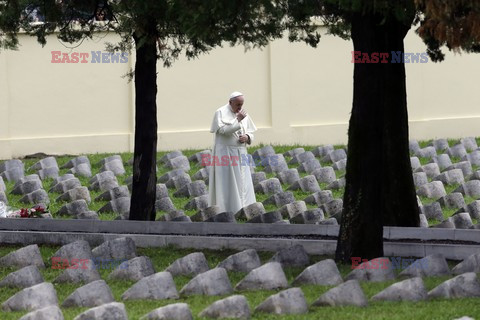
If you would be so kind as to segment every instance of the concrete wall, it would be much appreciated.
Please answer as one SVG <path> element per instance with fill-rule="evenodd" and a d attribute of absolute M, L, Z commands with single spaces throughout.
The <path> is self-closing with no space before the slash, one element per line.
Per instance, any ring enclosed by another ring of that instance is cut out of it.
<path fill-rule="evenodd" d="M 321 145 L 327 143 L 346 143 L 349 114 L 351 108 L 353 71 L 351 42 L 324 35 L 317 50 L 302 44 L 292 44 L 285 40 L 276 41 L 264 49 L 245 52 L 243 47 L 217 49 L 192 61 L 181 59 L 168 69 L 158 66 L 158 106 L 159 150 L 186 148 L 207 148 L 211 146 L 213 136 L 208 132 L 214 110 L 226 103 L 230 92 L 237 90 L 242 91 L 246 98 L 245 107 L 259 129 L 256 135 L 256 143 Z M 104 50 L 104 43 L 115 41 L 116 35 L 102 33 L 72 49 L 68 48 L 54 37 L 49 38 L 46 46 L 42 48 L 35 39 L 21 34 L 19 51 L 0 51 L 0 160 L 40 152 L 51 154 L 70 154 L 133 151 L 134 105 L 134 87 L 123 76 L 135 65 L 134 57 L 129 55 L 127 63 L 91 63 L 91 51 Z M 444 63 L 406 64 L 411 138 L 420 138 L 480 136 L 480 94 L 476 78 L 480 71 L 480 55 L 455 55 L 449 52 Z M 52 63 L 52 51 L 89 53 L 88 63 Z M 406 52 L 425 52 L 425 46 L 411 30 L 406 40 Z"/>

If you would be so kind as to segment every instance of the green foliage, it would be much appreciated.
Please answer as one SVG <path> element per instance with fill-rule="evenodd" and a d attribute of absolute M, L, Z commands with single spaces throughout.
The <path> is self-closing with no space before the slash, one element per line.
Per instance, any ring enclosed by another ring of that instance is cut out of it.
<path fill-rule="evenodd" d="M 150 0 L 138 1 L 134 0 L 106 1 L 104 7 L 111 19 L 105 24 L 92 22 L 96 11 L 104 1 L 91 0 L 85 1 L 64 1 L 62 5 L 55 0 L 13 0 L 0 2 L 0 45 L 6 49 L 15 49 L 18 45 L 17 33 L 22 30 L 35 37 L 41 45 L 45 45 L 47 35 L 58 32 L 58 38 L 64 42 L 75 43 L 84 38 L 91 38 L 95 31 L 109 29 L 120 35 L 122 39 L 117 43 L 109 43 L 106 48 L 111 51 L 128 51 L 132 49 L 134 38 L 137 48 L 148 42 L 156 44 L 158 57 L 162 60 L 165 66 L 169 66 L 183 53 L 189 58 L 195 58 L 200 54 L 227 43 L 231 45 L 243 44 L 248 48 L 261 47 L 266 45 L 273 39 L 282 37 L 286 30 L 290 30 L 290 40 L 305 41 L 311 45 L 318 43 L 319 37 L 315 26 L 310 23 L 311 13 L 296 2 L 285 0 L 247 0 L 241 1 L 221 0 Z M 39 10 L 45 18 L 43 23 L 31 23 L 30 11 L 34 9 Z"/>

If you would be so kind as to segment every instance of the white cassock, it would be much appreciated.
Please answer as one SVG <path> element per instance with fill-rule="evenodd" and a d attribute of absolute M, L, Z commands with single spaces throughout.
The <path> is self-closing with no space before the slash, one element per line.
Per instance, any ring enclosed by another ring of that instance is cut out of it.
<path fill-rule="evenodd" d="M 215 138 L 212 153 L 211 163 L 209 171 L 209 206 L 215 205 L 219 206 L 222 212 L 227 211 L 235 213 L 243 207 L 256 202 L 255 194 L 249 164 L 247 160 L 249 158 L 246 147 L 246 143 L 239 143 L 239 136 L 246 133 L 250 138 L 250 143 L 254 140 L 253 132 L 257 130 L 256 126 L 248 115 L 239 122 L 236 117 L 229 104 L 228 104 L 216 110 L 213 120 L 210 132 L 215 134 Z"/>

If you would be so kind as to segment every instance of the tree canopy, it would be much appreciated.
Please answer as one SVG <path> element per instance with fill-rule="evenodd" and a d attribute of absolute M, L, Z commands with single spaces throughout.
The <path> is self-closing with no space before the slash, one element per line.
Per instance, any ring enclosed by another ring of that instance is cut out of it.
<path fill-rule="evenodd" d="M 442 1 L 426 0 L 416 0 L 417 9 L 423 14 L 420 17 L 420 26 L 416 31 L 428 47 L 428 51 L 433 61 L 443 61 L 444 55 L 441 49 L 444 45 L 450 50 L 458 52 L 463 50 L 467 52 L 480 52 L 480 2 L 473 0 L 446 0 Z"/>
<path fill-rule="evenodd" d="M 310 20 L 311 14 L 305 11 L 298 1 L 284 0 L 271 1 L 267 0 L 220 1 L 216 0 L 114 0 L 110 1 L 94 0 L 10 0 L 0 2 L 0 46 L 4 49 L 15 49 L 18 45 L 18 34 L 21 30 L 37 38 L 40 44 L 44 45 L 48 34 L 58 33 L 59 40 L 72 43 L 87 37 L 92 37 L 95 31 L 108 29 L 116 32 L 122 37 L 121 41 L 111 45 L 110 49 L 123 51 L 132 49 L 134 33 L 142 37 L 147 34 L 157 42 L 158 56 L 167 67 L 182 53 L 191 58 L 224 44 L 237 45 L 241 44 L 250 47 L 259 47 L 267 45 L 273 39 L 282 37 L 288 29 L 290 39 L 305 41 L 314 46 L 318 43 L 320 37 Z M 108 21 L 101 23 L 94 23 L 96 10 L 103 10 L 107 13 Z M 34 21 L 37 16 L 41 16 L 41 21 Z"/>

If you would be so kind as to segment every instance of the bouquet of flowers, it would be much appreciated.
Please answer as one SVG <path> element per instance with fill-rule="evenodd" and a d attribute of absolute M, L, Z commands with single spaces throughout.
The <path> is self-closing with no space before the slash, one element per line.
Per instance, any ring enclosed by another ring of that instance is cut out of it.
<path fill-rule="evenodd" d="M 0 205 L 3 209 L 0 213 L 0 217 L 11 218 L 41 218 L 45 217 L 42 215 L 48 214 L 49 210 L 47 206 L 41 205 L 36 205 L 31 208 L 22 208 L 18 210 L 6 210 L 6 207 Z"/>

